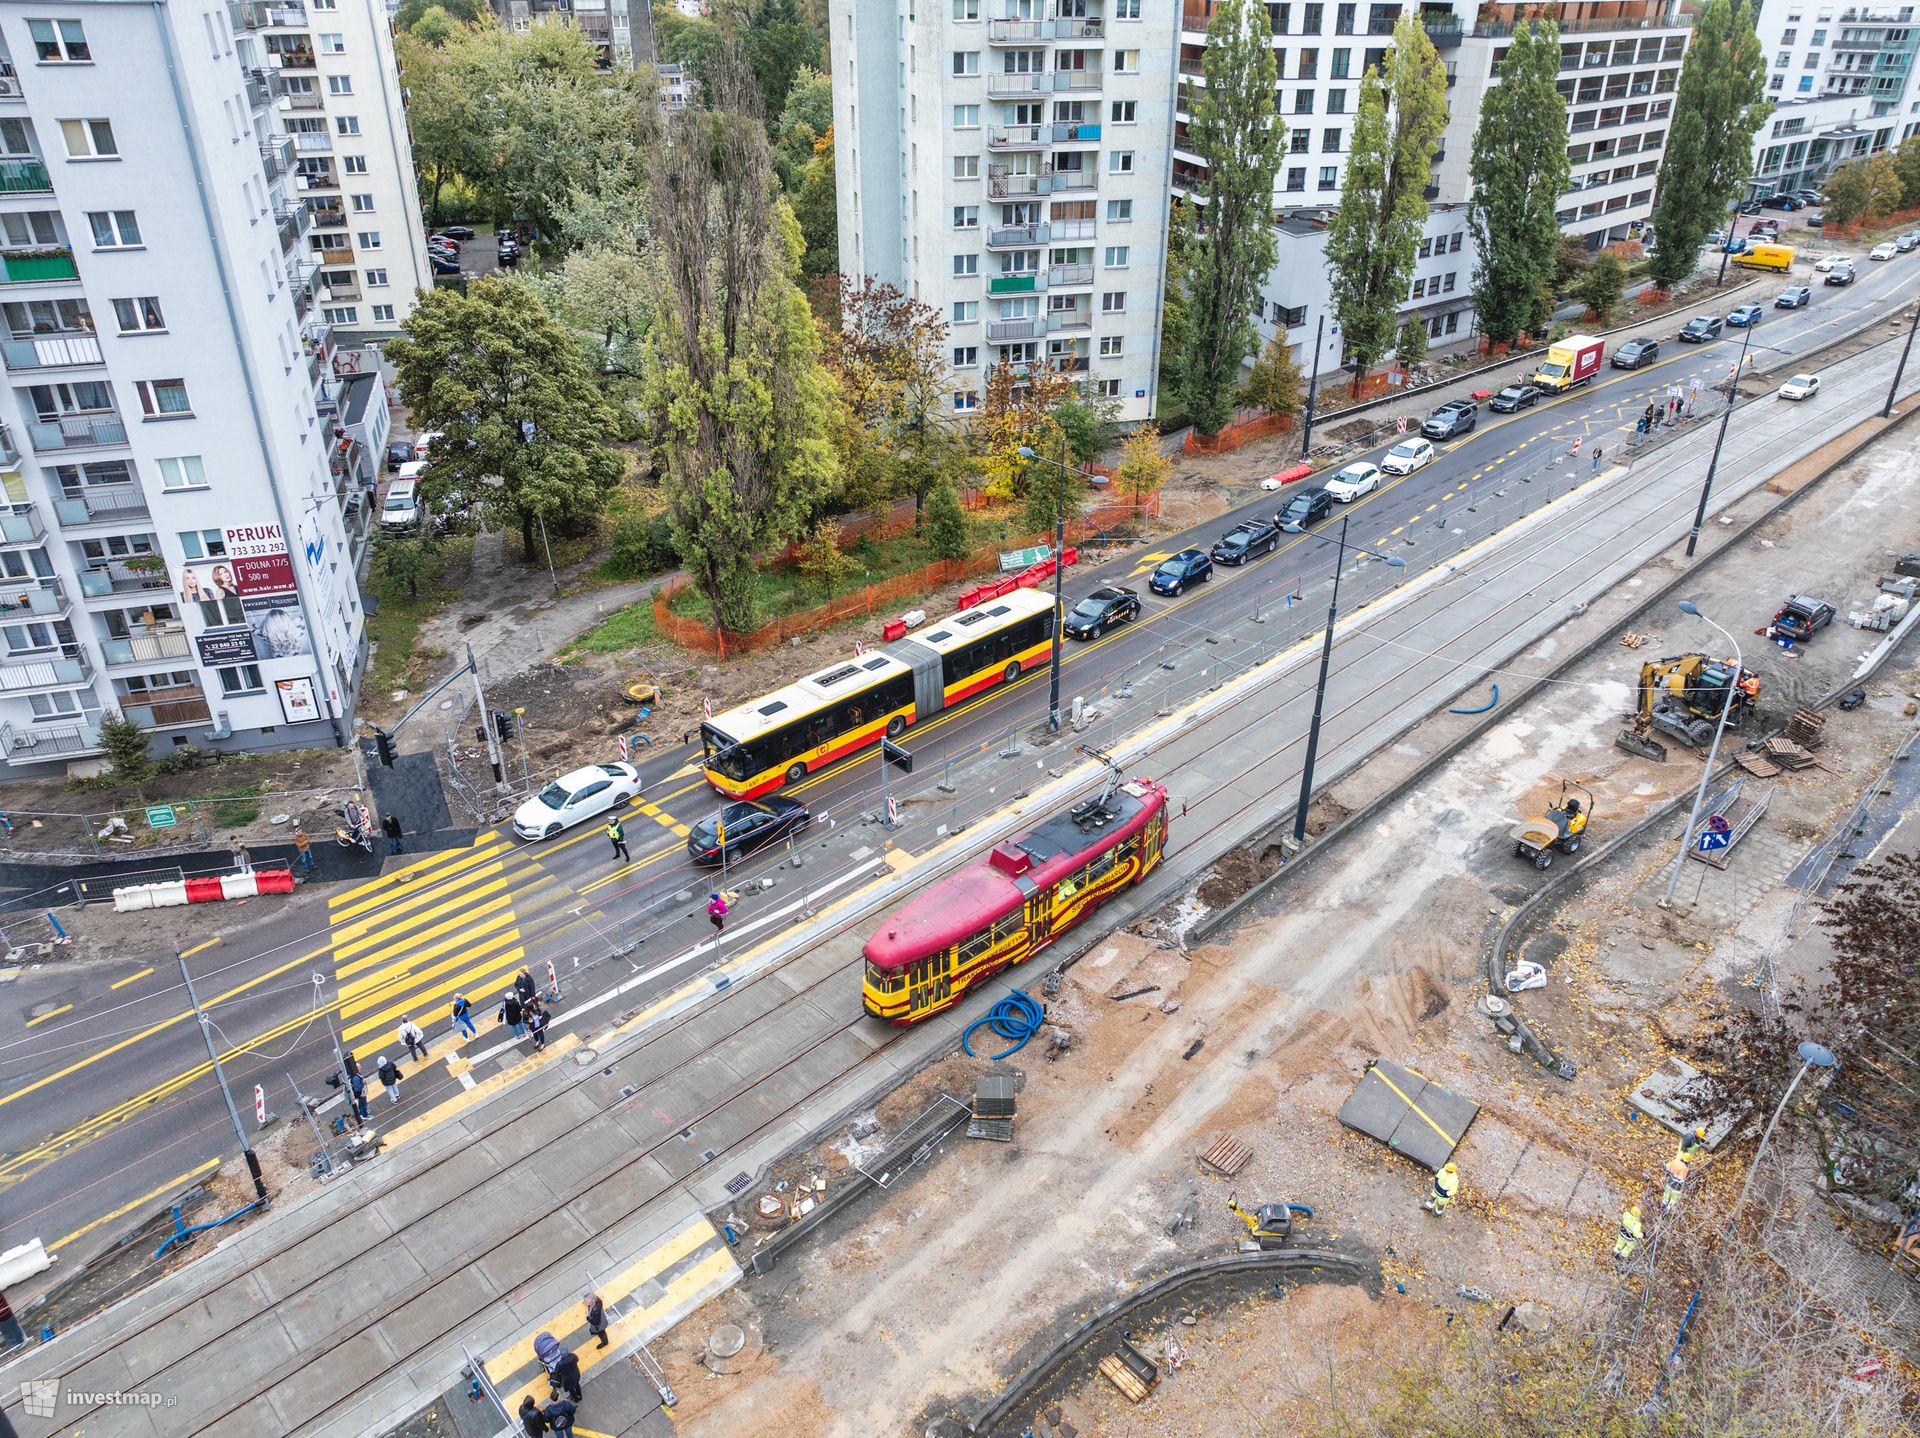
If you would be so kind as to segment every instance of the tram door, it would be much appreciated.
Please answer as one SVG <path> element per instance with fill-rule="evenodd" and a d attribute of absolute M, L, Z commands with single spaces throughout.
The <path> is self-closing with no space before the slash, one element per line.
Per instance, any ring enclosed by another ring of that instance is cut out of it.
<path fill-rule="evenodd" d="M 1029 936 L 1029 954 L 1036 952 L 1050 940 L 1054 918 L 1055 891 L 1051 889 L 1034 894 L 1030 899 Z"/>
<path fill-rule="evenodd" d="M 950 950 L 910 964 L 908 972 L 910 991 L 910 1012 L 918 1013 L 946 1002 L 951 993 Z"/>

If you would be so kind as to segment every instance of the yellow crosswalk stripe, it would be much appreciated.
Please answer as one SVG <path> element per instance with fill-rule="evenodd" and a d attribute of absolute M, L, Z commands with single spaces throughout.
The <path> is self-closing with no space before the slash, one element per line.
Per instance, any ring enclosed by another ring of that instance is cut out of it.
<path fill-rule="evenodd" d="M 343 1027 L 343 1038 L 348 1040 L 396 1026 L 401 1015 L 416 1012 L 429 1013 L 442 998 L 450 1007 L 452 994 L 471 991 L 468 996 L 475 1000 L 474 1008 L 483 1016 L 488 1013 L 493 982 L 498 980 L 504 988 L 507 980 L 525 961 L 524 948 L 517 943 L 445 983 L 436 982 L 427 990 L 396 998 L 381 1010 L 358 1022 Z"/>
<path fill-rule="evenodd" d="M 485 949 L 505 939 L 516 940 L 519 933 L 509 907 L 504 914 L 504 922 L 495 933 L 484 928 L 479 935 L 464 933 L 456 934 L 440 943 L 416 952 L 402 950 L 388 966 L 357 980 L 338 986 L 343 1015 L 351 1016 L 363 1010 L 381 994 L 403 980 L 428 978 L 469 961 Z M 429 962 L 455 950 L 461 951 L 450 961 Z"/>
<path fill-rule="evenodd" d="M 335 944 L 336 974 L 342 977 L 373 967 L 397 946 L 422 943 L 439 937 L 511 904 L 511 896 L 505 893 L 509 881 L 501 877 L 469 893 L 449 896 L 403 925 L 350 944 Z"/>
<path fill-rule="evenodd" d="M 402 879 L 415 879 L 436 870 L 451 870 L 476 857 L 489 857 L 510 847 L 498 833 L 489 833 L 476 838 L 469 850 L 453 849 L 440 851 L 330 897 L 329 906 L 334 918 L 347 919 L 376 906 L 385 898 L 403 890 Z"/>
<path fill-rule="evenodd" d="M 468 884 L 478 875 L 505 872 L 512 855 L 495 850 L 464 856 L 462 867 L 445 871 L 428 881 L 422 881 L 404 888 L 391 889 L 377 899 L 366 901 L 347 910 L 330 912 L 329 919 L 341 936 L 349 939 L 389 924 L 397 917 L 450 891 L 457 886 Z"/>

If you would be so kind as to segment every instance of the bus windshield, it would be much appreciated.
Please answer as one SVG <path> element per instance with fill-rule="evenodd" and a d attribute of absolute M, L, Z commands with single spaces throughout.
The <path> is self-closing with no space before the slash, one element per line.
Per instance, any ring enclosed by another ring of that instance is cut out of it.
<path fill-rule="evenodd" d="M 710 725 L 703 725 L 701 731 L 706 766 L 731 779 L 742 782 L 751 776 L 748 757 L 744 747 Z"/>

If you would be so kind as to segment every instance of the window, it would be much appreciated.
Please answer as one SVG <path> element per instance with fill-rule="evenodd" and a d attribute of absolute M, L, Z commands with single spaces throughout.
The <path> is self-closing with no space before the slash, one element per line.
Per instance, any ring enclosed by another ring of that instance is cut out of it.
<path fill-rule="evenodd" d="M 373 195 L 361 193 L 351 195 L 352 210 L 359 213 L 371 213 L 375 207 Z"/>
<path fill-rule="evenodd" d="M 1103 292 L 1101 299 L 1102 314 L 1120 314 L 1126 311 L 1126 292 Z"/>
<path fill-rule="evenodd" d="M 1128 266 L 1129 258 L 1129 246 L 1106 246 L 1104 262 L 1106 268 L 1124 268 Z"/>
<path fill-rule="evenodd" d="M 361 132 L 358 117 L 353 115 L 335 116 L 335 132 L 341 136 L 358 136 Z"/>
<path fill-rule="evenodd" d="M 159 459 L 158 463 L 164 490 L 183 490 L 204 488 L 208 487 L 201 456 L 194 455 Z"/>
<path fill-rule="evenodd" d="M 112 301 L 115 311 L 119 332 L 125 334 L 164 330 L 166 326 L 157 297 L 139 297 L 135 298 L 117 298 Z"/>
<path fill-rule="evenodd" d="M 953 227 L 957 230 L 978 229 L 978 206 L 953 206 Z"/>
<path fill-rule="evenodd" d="M 979 178 L 979 157 L 975 155 L 959 155 L 952 158 L 952 177 L 956 180 L 973 180 Z"/>
<path fill-rule="evenodd" d="M 952 257 L 952 274 L 956 277 L 970 277 L 978 274 L 978 254 L 957 254 Z"/>
<path fill-rule="evenodd" d="M 356 242 L 359 248 L 369 250 L 376 250 L 381 248 L 381 231 L 361 231 L 356 233 Z"/>
<path fill-rule="evenodd" d="M 1292 192 L 1301 192 L 1305 190 L 1306 184 L 1306 171 L 1304 167 L 1291 167 L 1287 170 L 1286 189 Z"/>
<path fill-rule="evenodd" d="M 1426 294 L 1427 286 L 1427 281 L 1424 277 L 1413 280 L 1410 295 L 1411 299 L 1420 299 Z"/>
<path fill-rule="evenodd" d="M 1775 68 L 1784 68 L 1790 65 L 1791 61 L 1791 52 L 1783 51 L 1777 54 L 1775 62 Z"/>
<path fill-rule="evenodd" d="M 952 351 L 952 368 L 969 368 L 978 366 L 978 350 L 976 346 L 955 346 Z"/>
<path fill-rule="evenodd" d="M 137 381 L 135 386 L 143 414 L 150 419 L 190 415 L 192 411 L 184 381 L 180 379 Z"/>
<path fill-rule="evenodd" d="M 366 156 L 357 155 L 341 156 L 343 172 L 352 175 L 364 175 L 368 173 Z"/>
<path fill-rule="evenodd" d="M 1465 231 L 1453 233 L 1449 238 L 1448 253 L 1457 253 L 1461 250 L 1465 236 Z"/>
<path fill-rule="evenodd" d="M 1331 166 L 1322 166 L 1319 171 L 1318 186 L 1319 191 L 1331 191 L 1337 187 L 1337 167 Z"/>
<path fill-rule="evenodd" d="M 1810 71 L 1818 69 L 1822 60 L 1819 52 L 1815 51 L 1807 54 L 1804 60 L 1803 68 Z"/>
<path fill-rule="evenodd" d="M 1455 289 L 1457 272 L 1448 272 L 1444 277 L 1441 287 L 1442 292 L 1451 292 Z"/>
<path fill-rule="evenodd" d="M 1136 49 L 1123 49 L 1113 52 L 1113 73 L 1118 74 L 1138 74 L 1140 70 L 1140 51 Z"/>
<path fill-rule="evenodd" d="M 42 64 L 63 63 L 91 63 L 91 57 L 82 22 L 77 20 L 57 20 L 33 19 L 28 21 L 30 34 L 35 47 L 37 60 Z"/>
<path fill-rule="evenodd" d="M 343 75 L 328 76 L 328 89 L 330 94 L 337 96 L 348 96 L 352 94 L 352 81 L 351 76 Z"/>
<path fill-rule="evenodd" d="M 979 0 L 953 0 L 952 9 L 952 18 L 957 21 L 976 21 L 980 19 L 980 5 Z"/>
<path fill-rule="evenodd" d="M 322 314 L 327 323 L 341 326 L 358 324 L 357 307 L 351 306 L 323 308 Z"/>
<path fill-rule="evenodd" d="M 372 308 L 372 322 L 392 324 L 395 319 L 395 307 L 389 304 L 374 304 Z"/>
<path fill-rule="evenodd" d="M 1336 48 L 1331 51 L 1330 60 L 1330 78 L 1339 79 L 1350 79 L 1350 62 L 1351 50 L 1346 48 Z"/>
<path fill-rule="evenodd" d="M 68 159 L 117 158 L 118 152 L 110 120 L 102 119 L 60 120 Z"/>
<path fill-rule="evenodd" d="M 185 559 L 196 560 L 224 557 L 226 553 L 223 530 L 181 531 L 177 534 Z"/>
<path fill-rule="evenodd" d="M 962 77 L 978 76 L 979 72 L 979 52 L 971 51 L 954 51 L 952 55 L 952 75 Z"/>
<path fill-rule="evenodd" d="M 1797 36 L 1797 28 L 1790 27 L 1783 30 L 1781 37 L 1781 43 L 1790 45 L 1796 42 Z"/>
<path fill-rule="evenodd" d="M 69 691 L 62 691 L 28 696 L 32 713 L 36 720 L 54 718 L 75 717 L 81 714 L 83 700 L 91 700 L 91 690 L 82 695 Z"/>
<path fill-rule="evenodd" d="M 1106 218 L 1109 222 L 1130 222 L 1132 201 L 1128 199 L 1121 200 L 1111 199 L 1107 201 Z"/>
<path fill-rule="evenodd" d="M 1310 90 L 1303 89 L 1296 92 L 1294 114 L 1299 115 L 1311 115 L 1314 110 L 1314 93 Z"/>
<path fill-rule="evenodd" d="M 1318 50 L 1314 48 L 1303 48 L 1299 54 L 1297 78 L 1303 80 L 1317 79 L 1317 68 Z"/>
<path fill-rule="evenodd" d="M 234 696 L 263 691 L 265 687 L 259 667 L 253 664 L 244 664 L 215 670 L 219 677 L 223 696 Z"/>
<path fill-rule="evenodd" d="M 1116 101 L 1111 102 L 1110 113 L 1110 122 L 1118 124 L 1131 124 L 1136 122 L 1137 110 L 1137 102 L 1132 100 Z"/>
<path fill-rule="evenodd" d="M 976 410 L 979 405 L 979 395 L 977 391 L 955 392 L 953 399 L 953 406 L 956 413 L 964 413 Z"/>
<path fill-rule="evenodd" d="M 1802 93 L 1809 93 L 1813 90 L 1814 76 L 1801 76 L 1798 82 L 1798 90 Z M 1776 89 L 1782 77 L 1776 76 L 1772 78 Z"/>
<path fill-rule="evenodd" d="M 95 247 L 100 249 L 141 247 L 142 240 L 134 211 L 127 210 L 87 212 Z"/>
<path fill-rule="evenodd" d="M 1417 258 L 1424 259 L 1431 257 L 1433 247 L 1433 240 L 1429 238 L 1422 238 L 1417 250 Z"/>
<path fill-rule="evenodd" d="M 1124 175 L 1133 173 L 1135 153 L 1130 150 L 1117 150 L 1109 152 L 1109 174 Z"/>
<path fill-rule="evenodd" d="M 1825 29 L 1815 29 L 1812 33 L 1810 40 L 1811 45 L 1817 47 L 1822 45 L 1826 42 L 1827 32 Z"/>
<path fill-rule="evenodd" d="M 1323 129 L 1322 151 L 1326 153 L 1339 153 L 1341 146 L 1342 129 L 1335 127 Z"/>
<path fill-rule="evenodd" d="M 1289 132 L 1289 153 L 1296 154 L 1307 154 L 1310 149 L 1310 133 L 1304 129 L 1294 129 Z"/>
<path fill-rule="evenodd" d="M 1102 336 L 1099 341 L 1099 353 L 1101 357 L 1106 358 L 1120 357 L 1123 353 L 1123 336 Z"/>
<path fill-rule="evenodd" d="M 1335 33 L 1350 35 L 1354 33 L 1357 4 L 1343 3 L 1336 5 L 1336 16 Z"/>
<path fill-rule="evenodd" d="M 1328 100 L 1326 113 L 1330 115 L 1344 114 L 1346 93 L 1345 88 L 1335 88 L 1328 91 Z"/>
<path fill-rule="evenodd" d="M 980 127 L 980 106 L 976 103 L 953 106 L 953 127 L 957 129 L 976 129 Z"/>
<path fill-rule="evenodd" d="M 1099 396 L 1118 399 L 1120 393 L 1120 379 L 1100 379 L 1096 386 Z"/>
<path fill-rule="evenodd" d="M 1141 16 L 1140 0 L 1117 0 L 1113 7 L 1114 18 L 1122 20 L 1139 20 Z"/>
<path fill-rule="evenodd" d="M 953 303 L 952 310 L 952 324 L 962 324 L 978 322 L 979 303 L 975 301 L 962 301 Z"/>
<path fill-rule="evenodd" d="M 1304 4 L 1302 23 L 1300 34 L 1317 34 L 1322 32 L 1324 5 L 1317 3 Z"/>
<path fill-rule="evenodd" d="M 365 271 L 365 279 L 368 287 L 386 287 L 389 283 L 387 270 L 383 268 L 371 268 Z"/>
<path fill-rule="evenodd" d="M 347 51 L 343 34 L 337 33 L 320 32 L 318 36 L 319 49 L 321 53 L 332 55 L 343 54 Z"/>

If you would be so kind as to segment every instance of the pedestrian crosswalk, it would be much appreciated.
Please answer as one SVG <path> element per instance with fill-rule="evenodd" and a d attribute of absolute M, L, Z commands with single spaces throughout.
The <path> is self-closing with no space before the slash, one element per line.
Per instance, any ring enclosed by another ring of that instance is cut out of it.
<path fill-rule="evenodd" d="M 341 1040 L 352 1047 L 372 1036 L 390 1034 L 406 1014 L 434 1034 L 448 1026 L 453 995 L 465 992 L 479 1018 L 492 1013 L 493 999 L 527 960 L 521 926 L 548 901 L 562 896 L 563 888 L 501 833 L 484 834 L 469 848 L 436 853 L 331 898 L 329 914 Z"/>

